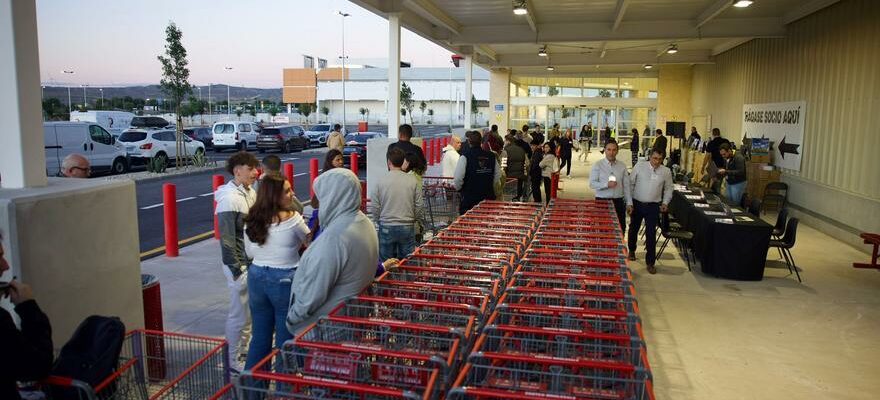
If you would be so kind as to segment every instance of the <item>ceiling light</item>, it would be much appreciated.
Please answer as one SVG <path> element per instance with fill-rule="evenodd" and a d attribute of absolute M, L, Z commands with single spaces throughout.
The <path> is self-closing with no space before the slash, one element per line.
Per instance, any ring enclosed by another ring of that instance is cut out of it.
<path fill-rule="evenodd" d="M 549 71 L 554 71 L 555 69 L 555 67 L 549 65 L 545 68 Z"/>
<path fill-rule="evenodd" d="M 672 44 L 667 48 L 666 52 L 669 54 L 674 54 L 678 52 L 678 49 L 676 44 Z"/>
<path fill-rule="evenodd" d="M 653 65 L 651 64 L 645 64 L 644 67 L 646 69 L 652 69 L 653 67 Z"/>
<path fill-rule="evenodd" d="M 546 47 L 544 46 L 545 47 L 541 47 L 538 52 L 538 56 L 542 57 L 546 57 L 547 56 Z"/>
<path fill-rule="evenodd" d="M 524 15 L 528 14 L 528 11 L 526 7 L 525 0 L 515 0 L 513 3 L 513 13 L 516 15 Z"/>
<path fill-rule="evenodd" d="M 753 4 L 753 0 L 734 0 L 733 6 L 735 7 L 742 8 L 748 7 Z"/>
<path fill-rule="evenodd" d="M 628 86 L 631 84 L 628 82 L 624 82 L 623 85 Z"/>

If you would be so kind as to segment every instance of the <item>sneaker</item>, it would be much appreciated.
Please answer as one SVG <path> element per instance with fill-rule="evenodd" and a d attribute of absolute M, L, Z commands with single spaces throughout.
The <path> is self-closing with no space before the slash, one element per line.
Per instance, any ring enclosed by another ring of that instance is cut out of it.
<path fill-rule="evenodd" d="M 631 261 L 636 261 L 636 256 L 634 252 L 630 252 L 628 256 L 628 260 Z"/>
<path fill-rule="evenodd" d="M 648 264 L 647 269 L 650 274 L 656 274 L 657 270 L 655 266 L 653 265 L 649 265 Z"/>

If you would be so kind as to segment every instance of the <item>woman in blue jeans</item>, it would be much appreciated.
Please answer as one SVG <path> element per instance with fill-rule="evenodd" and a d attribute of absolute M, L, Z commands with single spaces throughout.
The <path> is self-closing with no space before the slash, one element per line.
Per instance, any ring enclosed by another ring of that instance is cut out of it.
<path fill-rule="evenodd" d="M 244 369 L 250 369 L 271 352 L 273 335 L 275 339 L 275 347 L 280 348 L 283 343 L 292 338 L 285 325 L 291 294 L 291 282 L 300 258 L 300 250 L 307 240 L 309 230 L 300 214 L 291 209 L 293 193 L 289 182 L 280 176 L 272 175 L 264 177 L 259 187 L 256 200 L 245 218 L 245 249 L 248 256 L 254 258 L 248 272 L 248 282 L 249 306 L 252 318 L 252 336 Z"/>

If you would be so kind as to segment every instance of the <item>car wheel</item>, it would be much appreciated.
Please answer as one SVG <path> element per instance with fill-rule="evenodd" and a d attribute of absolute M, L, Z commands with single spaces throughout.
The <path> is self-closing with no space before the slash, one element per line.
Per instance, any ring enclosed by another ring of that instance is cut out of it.
<path fill-rule="evenodd" d="M 120 157 L 116 159 L 115 159 L 112 165 L 111 172 L 114 174 L 121 174 L 126 172 L 128 168 L 127 164 L 124 158 Z"/>
<path fill-rule="evenodd" d="M 281 152 L 287 154 L 292 152 L 292 150 L 290 142 L 284 142 L 281 149 Z"/>
<path fill-rule="evenodd" d="M 200 156 L 204 155 L 205 151 L 203 148 L 199 148 L 195 151 L 195 155 Z"/>
<path fill-rule="evenodd" d="M 168 158 L 165 152 L 160 152 L 156 154 L 155 157 L 158 160 L 162 160 L 158 162 L 166 165 L 167 167 L 168 163 Z"/>

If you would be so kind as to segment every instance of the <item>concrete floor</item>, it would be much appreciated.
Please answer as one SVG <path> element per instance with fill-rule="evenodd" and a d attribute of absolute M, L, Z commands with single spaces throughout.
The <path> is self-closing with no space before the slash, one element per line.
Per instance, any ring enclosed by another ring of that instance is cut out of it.
<path fill-rule="evenodd" d="M 869 255 L 802 224 L 793 253 L 805 282 L 800 284 L 771 250 L 764 280 L 759 282 L 743 282 L 724 280 L 689 271 L 676 251 L 669 249 L 657 263 L 659 273 L 650 276 L 645 270 L 643 249 L 638 250 L 639 261 L 632 264 L 657 399 L 880 399 L 880 380 L 876 379 L 880 352 L 880 271 L 853 270 L 851 262 L 868 260 Z M 158 275 L 161 279 L 166 330 L 222 337 L 228 296 L 219 260 L 219 244 L 211 239 L 182 249 L 180 258 L 168 259 L 160 256 L 142 263 L 143 272 Z M 593 198 L 587 186 L 589 165 L 575 160 L 571 180 L 562 179 L 561 198 Z M 622 150 L 619 158 L 629 165 L 630 153 Z M 603 157 L 595 149 L 588 159 L 593 162 Z"/>

